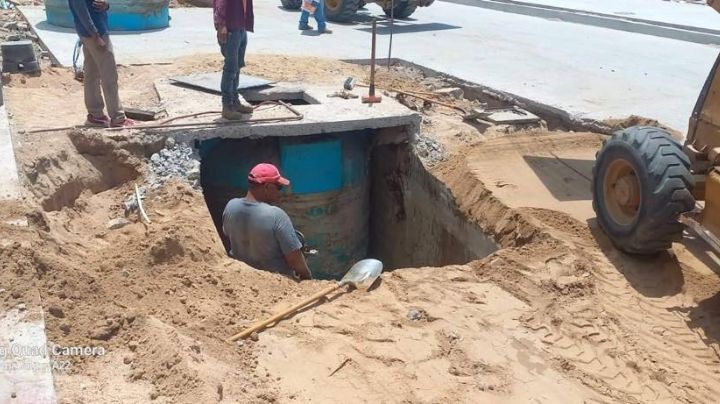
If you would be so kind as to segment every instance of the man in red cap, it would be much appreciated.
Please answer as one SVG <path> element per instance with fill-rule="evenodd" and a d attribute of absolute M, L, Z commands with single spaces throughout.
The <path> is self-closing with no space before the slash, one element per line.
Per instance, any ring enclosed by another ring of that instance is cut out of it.
<path fill-rule="evenodd" d="M 291 276 L 298 276 L 302 279 L 311 279 L 311 274 L 301 250 L 302 246 L 289 217 L 281 208 L 271 205 L 278 199 L 282 187 L 290 184 L 289 180 L 283 177 L 274 165 L 267 163 L 262 163 L 255 166 L 250 172 L 248 194 L 243 198 L 236 198 L 229 201 L 223 213 L 223 231 L 230 241 L 231 248 L 230 255 L 256 268 Z"/>

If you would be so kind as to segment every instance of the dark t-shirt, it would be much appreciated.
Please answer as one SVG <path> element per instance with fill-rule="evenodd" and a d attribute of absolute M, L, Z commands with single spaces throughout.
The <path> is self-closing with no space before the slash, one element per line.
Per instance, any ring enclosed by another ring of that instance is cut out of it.
<path fill-rule="evenodd" d="M 285 260 L 285 255 L 302 247 L 289 217 L 282 209 L 265 203 L 250 201 L 243 198 L 236 198 L 229 201 L 223 213 L 223 232 L 228 236 L 231 246 L 231 255 L 235 258 L 244 262 L 258 269 L 266 270 L 292 276 L 293 272 Z"/>

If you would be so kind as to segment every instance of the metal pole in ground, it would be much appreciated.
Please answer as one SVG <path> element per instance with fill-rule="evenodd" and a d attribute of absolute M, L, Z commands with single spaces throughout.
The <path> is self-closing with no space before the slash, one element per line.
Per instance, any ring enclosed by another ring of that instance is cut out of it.
<path fill-rule="evenodd" d="M 390 70 L 391 61 L 392 45 L 393 40 L 394 22 L 394 1 L 396 0 L 392 0 L 391 3 L 390 27 L 390 34 L 389 47 L 387 65 L 388 70 Z"/>
<path fill-rule="evenodd" d="M 376 58 L 375 60 L 376 44 L 376 29 L 377 27 L 375 18 L 373 18 L 372 33 L 371 66 L 370 78 L 369 93 L 368 95 L 362 97 L 362 103 L 367 103 L 371 104 L 376 103 L 380 103 L 383 97 L 375 95 L 375 66 Z"/>

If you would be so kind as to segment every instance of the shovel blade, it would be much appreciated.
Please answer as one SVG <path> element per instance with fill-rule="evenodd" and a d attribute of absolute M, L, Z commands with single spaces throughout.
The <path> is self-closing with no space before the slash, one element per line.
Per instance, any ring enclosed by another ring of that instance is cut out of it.
<path fill-rule="evenodd" d="M 368 290 L 375 281 L 380 275 L 383 269 L 383 265 L 382 262 L 376 259 L 363 259 L 354 264 L 341 280 L 339 284 L 346 285 L 351 285 L 358 289 Z"/>

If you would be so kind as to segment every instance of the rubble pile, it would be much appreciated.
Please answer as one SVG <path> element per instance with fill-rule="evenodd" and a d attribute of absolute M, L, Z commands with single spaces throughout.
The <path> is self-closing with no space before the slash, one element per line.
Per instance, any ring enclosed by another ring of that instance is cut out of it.
<path fill-rule="evenodd" d="M 447 153 L 441 144 L 437 141 L 430 137 L 420 135 L 417 140 L 414 146 L 417 154 L 423 162 L 425 164 L 430 167 L 447 160 Z"/>
<path fill-rule="evenodd" d="M 49 53 L 42 49 L 39 43 L 37 35 L 32 32 L 30 25 L 21 15 L 15 4 L 0 0 L 0 42 L 10 42 L 24 40 L 30 40 L 34 43 L 34 47 L 39 59 L 49 60 Z M 42 5 L 43 1 L 17 1 L 18 5 Z"/>
<path fill-rule="evenodd" d="M 187 183 L 196 189 L 200 189 L 200 157 L 188 143 L 181 142 L 177 142 L 172 138 L 167 138 L 165 147 L 158 152 L 153 154 L 150 159 L 150 174 L 148 178 L 148 186 L 152 189 L 157 189 L 169 180 L 173 178 L 179 179 Z"/>

